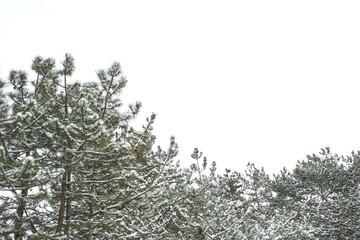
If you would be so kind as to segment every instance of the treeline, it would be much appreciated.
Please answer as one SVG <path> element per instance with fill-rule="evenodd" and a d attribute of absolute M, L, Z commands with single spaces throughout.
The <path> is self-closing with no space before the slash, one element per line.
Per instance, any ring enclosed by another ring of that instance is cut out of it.
<path fill-rule="evenodd" d="M 0 236 L 5 239 L 207 239 L 360 239 L 360 153 L 353 153 L 347 157 L 339 157 L 326 148 L 318 155 L 312 155 L 297 164 L 292 172 L 284 170 L 270 178 L 263 170 L 249 163 L 244 173 L 227 170 L 225 174 L 216 174 L 216 162 L 209 164 L 197 148 L 191 156 L 194 163 L 188 168 L 183 168 L 174 160 L 179 148 L 172 136 L 168 148 L 154 147 L 155 137 L 152 133 L 155 113 L 148 117 L 142 129 L 138 130 L 131 127 L 131 122 L 137 115 L 142 105 L 138 102 L 124 107 L 120 96 L 127 82 L 121 70 L 120 64 L 116 62 L 108 69 L 97 71 L 99 82 L 81 83 L 72 83 L 68 81 L 75 69 L 74 58 L 68 53 L 58 69 L 53 58 L 35 57 L 31 66 L 36 78 L 29 82 L 26 71 L 12 70 L 7 80 L 0 83 Z M 4 90 L 11 86 L 11 91 Z"/>

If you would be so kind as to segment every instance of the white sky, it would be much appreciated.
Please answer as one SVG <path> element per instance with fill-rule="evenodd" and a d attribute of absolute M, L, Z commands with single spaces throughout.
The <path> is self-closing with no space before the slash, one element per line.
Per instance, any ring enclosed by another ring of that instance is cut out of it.
<path fill-rule="evenodd" d="M 194 147 L 198 147 L 211 161 L 216 160 L 220 169 L 227 168 L 243 171 L 248 161 L 253 162 L 259 167 L 263 166 L 268 173 L 277 172 L 283 167 L 291 168 L 301 159 L 328 146 L 335 152 L 347 155 L 353 150 L 360 150 L 360 1 L 303 0 L 265 1 L 212 1 L 180 0 L 125 1 L 25 0 L 1 0 L 0 5 L 0 74 L 4 80 L 11 68 L 30 71 L 31 60 L 37 55 L 54 58 L 61 62 L 65 53 L 73 53 L 77 69 L 73 79 L 83 81 L 96 80 L 95 72 L 100 68 L 107 68 L 115 60 L 119 60 L 129 81 L 124 93 L 124 102 L 129 103 L 139 99 L 143 104 L 142 114 L 138 118 L 140 123 L 153 112 L 158 113 L 154 132 L 162 146 L 166 148 L 170 136 L 175 135 L 181 151 L 178 157 L 185 166 L 191 163 L 190 155 Z"/>

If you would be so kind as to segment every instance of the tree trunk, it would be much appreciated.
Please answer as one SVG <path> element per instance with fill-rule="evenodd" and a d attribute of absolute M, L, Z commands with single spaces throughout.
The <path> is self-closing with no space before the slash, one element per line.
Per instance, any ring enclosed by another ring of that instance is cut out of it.
<path fill-rule="evenodd" d="M 23 239 L 21 238 L 25 235 L 24 234 L 22 231 L 23 213 L 24 214 L 26 202 L 25 199 L 27 197 L 28 193 L 28 188 L 25 188 L 21 190 L 21 197 L 19 200 L 19 204 L 17 210 L 17 216 L 15 226 L 16 231 L 14 234 L 14 239 L 16 240 Z"/>
<path fill-rule="evenodd" d="M 64 218 L 65 209 L 65 205 L 67 185 L 66 183 L 69 170 L 70 170 L 69 167 L 66 167 L 65 173 L 63 175 L 61 183 L 61 195 L 59 213 L 58 220 L 58 224 L 56 230 L 57 233 L 60 233 L 62 229 Z"/>
<path fill-rule="evenodd" d="M 68 195 L 66 199 L 66 214 L 65 221 L 66 219 L 65 231 L 64 231 L 67 236 L 69 237 L 70 221 L 70 216 L 71 204 L 71 200 L 69 194 L 71 191 L 71 170 L 69 169 L 67 177 L 67 191 Z"/>
<path fill-rule="evenodd" d="M 28 187 L 24 187 L 21 191 L 21 195 L 17 209 L 17 214 L 15 224 L 15 228 L 14 239 L 17 240 L 22 239 L 22 238 L 24 235 L 23 231 L 22 233 L 22 228 L 23 216 L 25 209 L 26 205 L 26 201 L 25 198 L 27 197 L 28 193 Z M 30 152 L 26 152 L 26 157 L 28 157 L 30 156 Z"/>

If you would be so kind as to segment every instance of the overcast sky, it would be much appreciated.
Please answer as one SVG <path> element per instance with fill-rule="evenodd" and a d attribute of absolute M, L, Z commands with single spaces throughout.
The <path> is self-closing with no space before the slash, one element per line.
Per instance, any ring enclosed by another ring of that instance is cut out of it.
<path fill-rule="evenodd" d="M 119 61 L 129 82 L 123 96 L 124 102 L 129 103 L 139 100 L 143 103 L 142 113 L 136 121 L 139 126 L 152 111 L 158 114 L 154 130 L 159 142 L 165 149 L 171 135 L 175 136 L 180 147 L 179 159 L 184 166 L 191 163 L 190 155 L 194 147 L 198 147 L 207 156 L 209 161 L 216 161 L 220 169 L 227 168 L 243 171 L 247 162 L 253 162 L 259 167 L 263 166 L 268 173 L 277 172 L 283 167 L 293 168 L 298 160 L 305 159 L 307 154 L 318 153 L 322 147 L 329 147 L 335 152 L 347 155 L 353 150 L 360 151 L 360 1 L 272 0 L 227 1 L 165 0 L 130 1 L 20 0 L 1 0 L 0 5 L 0 74 L 5 80 L 10 69 L 23 69 L 29 71 L 32 59 L 37 55 L 55 58 L 58 62 L 62 60 L 65 53 L 72 53 L 76 61 L 76 72 L 72 80 L 95 81 L 98 68 L 107 68 L 115 60 Z"/>

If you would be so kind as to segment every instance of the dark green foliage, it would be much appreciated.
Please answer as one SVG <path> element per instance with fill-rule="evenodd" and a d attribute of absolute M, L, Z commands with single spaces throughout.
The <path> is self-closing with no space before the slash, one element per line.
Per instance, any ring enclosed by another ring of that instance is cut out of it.
<path fill-rule="evenodd" d="M 275 177 L 273 188 L 277 194 L 272 203 L 279 208 L 286 209 L 291 209 L 297 212 L 299 216 L 308 215 L 312 225 L 316 228 L 315 235 L 322 239 L 356 239 L 360 237 L 359 233 L 360 215 L 358 210 L 360 206 L 359 196 L 358 192 L 359 180 L 358 162 L 359 154 L 352 153 L 352 155 L 346 158 L 338 156 L 330 152 L 329 147 L 321 151 L 319 155 L 315 155 L 308 156 L 306 161 L 299 161 L 292 173 L 284 171 Z"/>
<path fill-rule="evenodd" d="M 27 74 L 22 71 L 10 71 L 9 82 L 14 88 L 8 95 L 12 99 L 11 112 L 7 112 L 6 95 L 0 92 L 0 107 L 4 110 L 0 120 L 1 162 L 0 188 L 5 193 L 0 200 L 0 234 L 20 239 L 25 237 L 34 238 L 57 238 L 62 237 L 84 239 L 126 239 L 131 238 L 156 239 L 160 236 L 173 236 L 163 226 L 169 226 L 171 221 L 170 214 L 176 211 L 180 212 L 176 204 L 184 200 L 183 193 L 190 182 L 189 172 L 183 172 L 173 160 L 177 153 L 177 145 L 173 137 L 167 150 L 152 150 L 155 138 L 151 133 L 156 114 L 150 116 L 142 130 L 136 130 L 129 125 L 141 108 L 141 103 L 130 104 L 128 110 L 119 110 L 123 105 L 119 97 L 128 80 L 121 74 L 121 66 L 117 61 L 107 70 L 99 70 L 98 74 L 100 83 L 69 83 L 67 78 L 71 76 L 75 69 L 73 56 L 66 54 L 60 70 L 56 69 L 55 61 L 50 58 L 35 57 L 32 67 L 36 74 L 32 90 L 27 87 Z M 2 81 L 0 87 L 4 86 Z"/>

